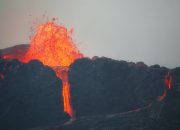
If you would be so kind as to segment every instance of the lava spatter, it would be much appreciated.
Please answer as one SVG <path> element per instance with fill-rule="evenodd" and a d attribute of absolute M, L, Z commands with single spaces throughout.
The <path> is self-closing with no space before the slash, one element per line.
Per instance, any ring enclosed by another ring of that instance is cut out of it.
<path fill-rule="evenodd" d="M 52 67 L 56 73 L 59 78 L 62 79 L 63 83 L 63 89 L 62 94 L 64 101 L 64 111 L 66 112 L 73 118 L 75 117 L 73 111 L 73 109 L 71 103 L 70 90 L 67 76 L 68 72 L 69 65 L 74 62 L 74 60 L 78 59 L 83 57 L 83 56 L 78 50 L 72 40 L 71 35 L 71 31 L 68 31 L 64 26 L 60 26 L 58 25 L 54 22 L 47 22 L 47 23 L 40 25 L 37 29 L 36 34 L 32 37 L 29 49 L 25 55 L 24 59 L 22 59 L 23 62 L 27 62 L 33 59 L 36 59 L 40 60 L 44 64 Z M 60 67 L 54 67 L 56 66 L 62 66 Z"/>
<path fill-rule="evenodd" d="M 25 54 L 22 57 L 21 53 L 17 55 L 6 55 L 2 58 L 5 59 L 13 59 L 15 58 L 21 61 L 26 63 L 30 61 L 31 60 L 36 59 L 40 61 L 45 65 L 47 65 L 51 67 L 56 73 L 57 77 L 58 77 L 62 80 L 63 88 L 62 93 L 64 104 L 64 112 L 68 113 L 72 118 L 76 118 L 75 117 L 71 103 L 70 90 L 70 86 L 68 80 L 68 71 L 69 67 L 75 60 L 83 57 L 83 56 L 76 47 L 71 37 L 72 30 L 68 30 L 63 26 L 57 25 L 54 20 L 49 22 L 40 25 L 40 26 L 37 27 L 34 37 L 33 35 L 30 40 L 30 45 Z"/>

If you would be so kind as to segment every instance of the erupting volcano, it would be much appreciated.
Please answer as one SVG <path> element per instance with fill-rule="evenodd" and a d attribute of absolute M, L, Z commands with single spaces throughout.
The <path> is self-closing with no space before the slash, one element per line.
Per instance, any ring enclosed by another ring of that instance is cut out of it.
<path fill-rule="evenodd" d="M 35 35 L 31 40 L 30 47 L 27 52 L 23 60 L 25 62 L 27 62 L 32 59 L 36 59 L 40 60 L 44 64 L 52 67 L 56 66 L 67 67 L 76 59 L 81 58 L 82 56 L 77 49 L 74 44 L 70 36 L 71 32 L 72 31 L 68 31 L 65 27 L 56 25 L 54 22 L 49 22 L 44 24 L 43 24 L 38 27 Z"/>
<path fill-rule="evenodd" d="M 79 58 L 82 58 L 83 56 L 77 49 L 72 40 L 70 36 L 71 32 L 72 31 L 68 31 L 65 27 L 56 25 L 54 22 L 49 22 L 44 24 L 43 24 L 38 27 L 35 35 L 32 37 L 29 49 L 22 60 L 23 62 L 27 62 L 33 59 L 37 59 L 41 61 L 44 64 L 52 67 L 55 71 L 57 75 L 63 82 L 63 93 L 62 93 L 64 100 L 64 111 L 68 113 L 73 119 L 74 117 L 73 109 L 71 103 L 71 102 L 69 85 L 67 75 L 69 65 L 75 60 Z"/>
<path fill-rule="evenodd" d="M 5 56 L 2 58 L 7 59 L 18 58 L 21 62 L 25 62 L 26 63 L 33 59 L 36 59 L 40 61 L 45 65 L 47 65 L 53 68 L 53 69 L 56 73 L 57 77 L 59 77 L 63 82 L 63 89 L 62 93 L 64 102 L 64 111 L 69 114 L 72 118 L 76 118 L 75 117 L 71 103 L 70 91 L 67 73 L 68 75 L 68 69 L 71 63 L 72 63 L 77 59 L 82 58 L 83 56 L 78 50 L 72 40 L 71 35 L 72 31 L 68 31 L 64 26 L 61 26 L 57 25 L 53 20 L 52 22 L 48 22 L 44 24 L 41 24 L 37 29 L 35 35 L 31 38 L 30 45 L 25 55 L 23 56 L 19 54 L 16 56 Z"/>
<path fill-rule="evenodd" d="M 63 104 L 64 108 L 64 112 L 68 113 L 71 117 L 73 120 L 75 117 L 71 101 L 70 89 L 70 85 L 68 81 L 68 74 L 69 66 L 77 59 L 83 58 L 83 56 L 76 47 L 71 37 L 72 30 L 68 30 L 63 26 L 58 26 L 54 20 L 49 22 L 42 24 L 38 26 L 33 37 L 31 37 L 29 47 L 26 48 L 21 50 L 15 49 L 18 50 L 13 53 L 14 54 L 8 53 L 2 56 L 2 58 L 7 59 L 13 59 L 15 58 L 25 63 L 29 62 L 31 60 L 36 59 L 40 61 L 45 65 L 50 66 L 56 73 L 57 77 L 61 79 L 62 81 L 63 88 L 62 89 Z M 165 75 L 164 82 L 164 90 L 162 95 L 158 97 L 157 101 L 161 101 L 164 100 L 166 96 L 169 89 L 171 89 L 172 79 L 171 75 L 169 72 Z M 0 79 L 4 79 L 4 75 L 0 73 Z M 123 63 L 118 64 L 121 66 L 122 64 Z M 108 73 L 109 76 L 109 70 L 107 73 Z M 79 77 L 77 76 L 72 76 L 75 77 Z M 133 66 L 137 67 L 136 65 Z M 96 70 L 93 71 L 96 72 Z M 101 71 L 103 70 L 98 70 Z M 89 79 L 89 74 L 88 77 Z M 113 74 L 112 77 L 114 76 Z M 98 79 L 93 79 L 96 80 Z M 79 93 L 80 94 L 83 92 Z"/>

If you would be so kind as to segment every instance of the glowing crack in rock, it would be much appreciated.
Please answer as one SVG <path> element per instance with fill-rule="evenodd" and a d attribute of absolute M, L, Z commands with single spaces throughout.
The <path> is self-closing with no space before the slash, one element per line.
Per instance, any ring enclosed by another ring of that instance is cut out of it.
<path fill-rule="evenodd" d="M 165 85 L 168 86 L 168 89 L 171 89 L 172 79 L 172 75 L 171 77 L 170 72 L 168 72 L 168 73 L 165 77 Z"/>
<path fill-rule="evenodd" d="M 170 72 L 169 72 L 165 75 L 164 82 L 164 91 L 162 95 L 158 97 L 158 101 L 160 101 L 164 100 L 167 95 L 168 88 L 169 89 L 171 89 L 172 79 L 172 75 L 171 77 Z"/>

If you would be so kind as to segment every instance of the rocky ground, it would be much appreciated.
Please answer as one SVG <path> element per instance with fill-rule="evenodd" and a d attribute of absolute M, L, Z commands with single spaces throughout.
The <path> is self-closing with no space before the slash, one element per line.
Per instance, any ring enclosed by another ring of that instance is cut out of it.
<path fill-rule="evenodd" d="M 56 77 L 56 75 L 52 69 L 44 65 L 38 61 L 32 61 L 27 64 L 21 63 L 16 60 L 11 60 L 9 61 L 0 59 L 0 72 L 1 76 L 0 81 L 0 130 L 21 130 L 34 127 L 41 126 L 47 126 L 58 123 L 63 123 L 69 120 L 68 115 L 63 112 L 63 102 L 61 93 L 62 89 L 62 83 L 60 79 Z"/>
<path fill-rule="evenodd" d="M 19 48 L 23 47 L 21 54 L 25 52 L 27 45 L 22 46 L 16 46 L 15 49 L 9 48 L 4 50 L 0 50 L 0 129 L 3 130 L 180 130 L 180 68 L 169 69 L 158 65 L 148 66 L 141 62 L 135 63 L 123 61 L 119 61 L 103 57 L 101 58 L 95 57 L 92 59 L 84 58 L 76 61 L 70 66 L 69 75 L 69 81 L 71 88 L 71 94 L 72 104 L 77 117 L 73 121 L 67 114 L 63 112 L 62 87 L 62 83 L 53 70 L 47 66 L 44 66 L 41 62 L 34 60 L 26 64 L 22 63 L 17 60 L 2 60 L 3 54 L 7 54 L 11 55 L 11 52 L 16 53 Z M 168 89 L 164 82 L 165 75 L 169 72 L 172 77 L 171 89 Z M 165 97 L 160 101 L 157 99 L 164 94 L 166 89 Z"/>

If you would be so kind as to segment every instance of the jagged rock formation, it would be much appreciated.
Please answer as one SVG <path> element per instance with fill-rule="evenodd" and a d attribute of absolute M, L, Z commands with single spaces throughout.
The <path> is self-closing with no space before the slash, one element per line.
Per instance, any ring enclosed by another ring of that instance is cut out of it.
<path fill-rule="evenodd" d="M 147 69 L 154 75 L 165 74 L 165 72 L 170 71 L 172 78 L 172 84 L 171 89 L 169 89 L 166 96 L 162 101 L 158 101 L 156 97 L 152 102 L 152 103 L 144 107 L 142 107 L 125 112 L 116 113 L 110 114 L 102 114 L 100 115 L 92 113 L 90 114 L 84 113 L 89 116 L 78 117 L 77 120 L 70 124 L 63 126 L 58 127 L 55 129 L 62 130 L 73 130 L 71 129 L 78 130 L 179 130 L 180 128 L 180 68 L 176 68 L 171 70 L 169 70 L 163 67 L 156 65 L 149 67 L 143 65 L 146 69 L 142 70 L 143 72 Z M 72 88 L 72 95 L 77 96 L 74 92 L 79 92 L 83 93 L 87 90 L 75 90 L 76 89 L 80 89 L 75 85 L 85 84 L 84 82 L 90 80 L 85 74 L 88 73 L 91 77 L 92 72 L 97 73 L 100 71 L 92 71 L 98 65 L 91 62 L 95 62 L 88 59 L 83 59 L 74 63 L 69 73 L 70 76 L 74 75 L 82 70 L 86 70 L 81 77 L 82 78 L 80 82 L 75 82 L 80 79 L 72 79 L 72 77 L 69 77 L 71 82 L 71 86 L 76 88 Z M 130 68 L 136 69 L 133 74 L 138 74 L 138 76 L 141 76 L 137 70 L 141 70 L 138 66 L 137 64 L 131 64 Z M 116 63 L 114 61 L 109 59 L 104 58 L 99 60 L 104 60 L 104 64 L 101 66 L 106 66 L 108 61 Z M 126 62 L 116 62 L 120 67 L 124 67 L 120 64 L 130 65 Z M 80 109 L 86 110 L 86 107 L 83 104 L 81 107 L 85 107 Z M 82 115 L 81 111 L 77 111 L 77 114 Z M 148 98 L 152 93 L 146 93 Z M 113 97 L 103 97 L 107 100 Z M 96 103 L 95 96 L 92 100 Z M 89 92 L 90 94 L 86 93 L 88 96 L 93 94 Z M 126 76 L 127 71 L 123 71 Z M 118 105 L 124 105 L 123 102 Z M 78 104 L 74 104 L 76 109 L 77 105 Z M 87 84 L 92 84 L 90 81 Z M 151 81 L 151 84 L 154 84 L 154 82 Z M 79 99 L 79 104 L 82 99 Z M 102 111 L 106 110 L 107 111 L 105 107 Z M 138 91 L 147 92 L 142 90 Z M 118 99 L 121 96 L 117 96 Z M 149 74 L 148 72 L 144 74 Z M 109 80 L 105 82 L 110 82 Z M 91 101 L 89 107 L 91 106 Z M 100 106 L 97 107 L 103 108 Z M 90 74 L 89 70 L 91 70 Z M 89 90 L 89 88 L 85 88 L 87 89 Z M 78 103 L 78 101 L 75 102 Z M 133 83 L 133 78 L 132 81 Z M 109 109 L 112 110 L 114 109 Z M 142 67 L 142 63 L 141 66 Z"/>
<path fill-rule="evenodd" d="M 86 58 L 75 61 L 71 66 L 69 73 L 69 79 L 71 87 L 72 103 L 78 117 L 79 116 L 109 114 L 123 112 L 145 106 L 149 104 L 153 101 L 157 99 L 158 96 L 162 95 L 164 88 L 164 77 L 169 69 L 156 65 L 149 67 L 144 64 L 140 62 L 136 64 L 123 61 L 118 61 L 106 58 L 95 58 L 91 60 Z"/>
<path fill-rule="evenodd" d="M 62 83 L 60 79 L 56 77 L 55 72 L 50 68 L 46 66 L 42 66 L 44 65 L 38 61 L 31 61 L 27 64 L 20 63 L 18 60 L 8 60 L 10 61 L 0 59 L 0 72 L 1 76 L 0 81 L 0 130 L 20 130 L 34 127 L 55 125 L 53 124 L 58 123 L 62 124 L 70 118 L 63 111 L 63 99 L 61 94 L 62 88 Z"/>
<path fill-rule="evenodd" d="M 62 83 L 56 76 L 53 70 L 37 61 L 32 61 L 26 65 L 16 60 L 4 60 L 0 59 L 0 129 L 5 130 L 23 129 L 32 130 L 176 130 L 180 129 L 180 68 L 176 68 L 171 70 L 158 65 L 148 66 L 141 62 L 135 63 L 123 61 L 118 61 L 106 58 L 100 58 L 96 57 L 91 59 L 86 58 L 75 61 L 71 66 L 69 72 L 69 79 L 71 87 L 71 94 L 73 106 L 76 112 L 77 118 L 75 121 L 69 121 L 69 117 L 63 112 L 63 107 L 61 91 L 62 87 Z M 0 55 L 14 56 L 15 54 L 25 53 L 29 45 L 20 45 L 0 51 Z M 164 88 L 164 76 L 170 71 L 172 78 L 172 88 L 167 91 L 167 95 L 163 101 L 157 101 L 158 97 L 163 94 Z M 22 50 L 19 53 L 18 49 Z"/>
<path fill-rule="evenodd" d="M 172 88 L 167 94 L 166 100 L 163 106 L 163 108 L 160 114 L 160 118 L 158 120 L 159 123 L 157 124 L 155 124 L 154 130 L 179 130 L 180 128 L 180 67 L 176 68 L 171 70 L 172 79 Z"/>

